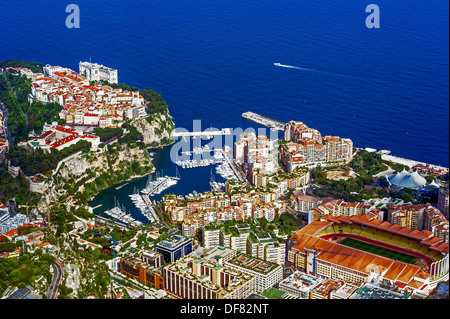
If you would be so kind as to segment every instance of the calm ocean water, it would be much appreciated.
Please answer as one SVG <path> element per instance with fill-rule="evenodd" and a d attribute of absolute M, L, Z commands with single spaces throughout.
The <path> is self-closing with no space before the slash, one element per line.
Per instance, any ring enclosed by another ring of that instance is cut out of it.
<path fill-rule="evenodd" d="M 200 119 L 204 127 L 245 127 L 254 125 L 241 118 L 241 113 L 250 110 L 281 121 L 300 120 L 326 134 L 352 138 L 356 146 L 390 150 L 395 155 L 434 164 L 449 166 L 449 67 L 448 2 L 444 0 L 428 1 L 422 0 L 376 1 L 381 10 L 381 29 L 367 29 L 365 8 L 371 1 L 264 0 L 254 1 L 169 0 L 131 1 L 124 0 L 30 1 L 11 0 L 3 3 L 0 13 L 0 60 L 17 59 L 67 66 L 77 70 L 79 61 L 91 60 L 119 70 L 119 81 L 140 87 L 150 87 L 164 95 L 177 126 L 191 129 L 193 120 Z M 70 2 L 78 4 L 81 16 L 79 29 L 67 29 L 65 8 Z M 309 70 L 274 67 L 274 62 L 305 68 Z"/>

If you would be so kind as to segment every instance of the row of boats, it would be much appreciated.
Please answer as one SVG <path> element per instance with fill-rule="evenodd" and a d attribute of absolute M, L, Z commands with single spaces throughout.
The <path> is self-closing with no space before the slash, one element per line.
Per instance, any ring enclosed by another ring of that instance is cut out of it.
<path fill-rule="evenodd" d="M 184 169 L 189 168 L 203 167 L 220 163 L 222 163 L 224 158 L 221 152 L 216 151 L 213 157 L 211 158 L 206 158 L 199 160 L 193 159 L 179 160 L 175 161 L 176 165 L 180 166 Z M 204 148 L 194 148 L 193 153 L 196 154 L 201 154 L 204 150 Z M 183 154 L 187 155 L 190 155 L 190 152 L 186 152 Z"/>
<path fill-rule="evenodd" d="M 158 171 L 154 180 L 152 175 L 150 175 L 147 181 L 146 186 L 145 188 L 141 190 L 141 193 L 146 194 L 144 195 L 152 196 L 156 194 L 159 194 L 168 188 L 172 186 L 177 184 L 177 183 L 181 178 L 179 174 L 178 169 L 176 169 L 176 175 L 175 177 L 167 176 L 159 176 L 159 172 Z"/>
<path fill-rule="evenodd" d="M 214 150 L 210 149 L 208 145 L 203 146 L 205 147 L 194 147 L 192 151 L 192 154 L 203 154 L 205 152 L 210 152 Z M 190 150 L 185 152 L 181 152 L 182 155 L 186 155 L 190 156 L 191 154 Z"/>
<path fill-rule="evenodd" d="M 113 218 L 113 220 L 116 220 L 129 225 L 129 226 L 138 227 L 142 226 L 143 224 L 142 222 L 135 219 L 128 213 L 126 213 L 125 209 L 121 207 L 119 206 L 121 205 L 116 205 L 115 207 L 109 210 L 106 210 L 105 213 L 106 214 Z"/>
<path fill-rule="evenodd" d="M 181 178 L 177 168 L 175 177 L 160 174 L 158 171 L 153 178 L 153 174 L 149 176 L 145 188 L 139 191 L 135 189 L 133 194 L 128 195 L 136 208 L 138 208 L 143 216 L 151 223 L 155 221 L 155 218 L 152 213 L 151 209 L 144 199 L 141 193 L 147 196 L 152 196 L 156 194 L 159 194 L 168 188 L 176 184 Z M 177 161 L 176 164 L 185 168 L 190 168 L 202 166 L 208 166 L 212 164 L 219 163 L 219 165 L 215 169 L 216 173 L 226 180 L 232 179 L 236 178 L 234 171 L 228 162 L 224 160 L 222 152 L 215 151 L 214 159 L 203 159 L 199 161 L 191 160 Z M 135 227 L 143 226 L 142 222 L 135 219 L 128 213 L 126 213 L 125 207 L 120 207 L 120 204 L 113 208 L 104 212 L 114 219 Z M 215 181 L 213 172 L 211 168 L 211 175 L 210 186 L 213 191 L 223 191 L 225 187 L 225 183 Z M 198 154 L 208 150 L 206 145 L 204 148 L 194 148 L 194 154 Z M 186 196 L 191 198 L 196 197 L 200 194 L 194 190 Z M 184 199 L 184 196 L 180 195 L 179 194 L 178 199 Z"/>
<path fill-rule="evenodd" d="M 216 173 L 226 180 L 232 179 L 236 179 L 236 178 L 235 174 L 231 166 L 226 161 L 216 167 Z"/>
<path fill-rule="evenodd" d="M 215 161 L 211 159 L 204 159 L 200 160 L 182 160 L 176 162 L 177 165 L 182 167 L 184 169 L 188 168 L 203 167 L 211 165 L 215 163 Z"/>
<path fill-rule="evenodd" d="M 139 209 L 142 215 L 150 222 L 154 222 L 156 220 L 155 219 L 150 210 L 150 209 L 140 194 L 136 192 L 136 193 L 128 195 L 135 206 L 135 207 Z"/>

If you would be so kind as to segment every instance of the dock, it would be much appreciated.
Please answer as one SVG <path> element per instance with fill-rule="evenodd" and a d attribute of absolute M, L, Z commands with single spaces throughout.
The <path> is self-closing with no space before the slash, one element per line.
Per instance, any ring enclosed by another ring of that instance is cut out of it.
<path fill-rule="evenodd" d="M 231 156 L 227 156 L 229 155 L 223 150 L 222 151 L 223 157 L 232 169 L 235 175 L 238 179 L 239 181 L 248 183 L 247 179 L 239 172 Z"/>
<path fill-rule="evenodd" d="M 148 195 L 142 195 L 142 197 L 144 201 L 149 209 L 154 218 L 154 220 L 159 222 L 160 220 L 160 219 L 151 202 Z"/>
<path fill-rule="evenodd" d="M 220 130 L 211 130 L 188 132 L 190 131 L 178 132 L 174 131 L 172 132 L 171 137 L 175 138 L 180 137 L 210 137 L 214 136 L 231 135 L 231 129 L 229 128 L 224 128 Z"/>
<path fill-rule="evenodd" d="M 117 190 L 118 190 L 125 186 L 129 184 L 129 182 L 126 183 L 121 185 L 115 188 Z"/>
<path fill-rule="evenodd" d="M 249 111 L 247 112 L 242 113 L 242 117 L 249 120 L 261 125 L 265 126 L 271 129 L 280 131 L 284 131 L 284 129 L 285 123 L 268 118 L 252 112 Z"/>

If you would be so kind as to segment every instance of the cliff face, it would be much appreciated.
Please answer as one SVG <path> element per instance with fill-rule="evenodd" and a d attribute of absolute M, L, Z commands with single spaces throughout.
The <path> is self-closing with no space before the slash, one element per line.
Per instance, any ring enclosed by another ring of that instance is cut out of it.
<path fill-rule="evenodd" d="M 146 148 L 132 148 L 124 146 L 112 154 L 108 154 L 106 146 L 103 150 L 96 151 L 92 151 L 87 154 L 79 154 L 65 160 L 54 173 L 50 182 L 39 185 L 39 189 L 34 190 L 42 194 L 41 204 L 45 205 L 54 203 L 74 193 L 85 192 L 85 185 L 97 183 L 96 190 L 111 187 L 111 183 L 116 184 L 134 177 L 144 176 L 154 170 L 150 157 Z M 167 110 L 166 112 L 160 112 L 152 114 L 145 118 L 137 119 L 131 123 L 143 136 L 143 142 L 149 147 L 160 147 L 171 144 L 173 141 L 170 137 L 171 133 L 174 129 L 172 118 Z M 104 173 L 111 177 L 104 185 L 98 186 L 97 178 L 102 175 L 104 180 Z M 130 169 L 132 162 L 142 168 L 138 173 Z M 70 206 L 71 199 L 67 202 Z M 90 195 L 92 191 L 92 187 L 90 187 Z"/>
<path fill-rule="evenodd" d="M 149 146 L 156 147 L 167 145 L 172 143 L 170 136 L 174 128 L 172 118 L 168 112 L 158 113 L 149 115 L 148 117 L 136 120 L 132 123 L 143 136 L 144 138 L 144 143 Z"/>
<path fill-rule="evenodd" d="M 41 204 L 52 204 L 71 195 L 71 189 L 74 194 L 85 191 L 85 186 L 90 183 L 94 184 L 100 176 L 104 181 L 104 184 L 95 186 L 98 190 L 112 186 L 111 183 L 120 183 L 131 178 L 143 176 L 155 170 L 150 157 L 146 149 L 142 149 L 137 147 L 133 148 L 125 146 L 111 154 L 105 149 L 85 154 L 80 154 L 66 161 L 52 177 L 51 181 L 45 184 L 45 188 L 41 200 Z M 133 162 L 141 169 L 137 173 L 130 169 Z M 105 174 L 109 175 L 110 179 L 104 178 Z"/>

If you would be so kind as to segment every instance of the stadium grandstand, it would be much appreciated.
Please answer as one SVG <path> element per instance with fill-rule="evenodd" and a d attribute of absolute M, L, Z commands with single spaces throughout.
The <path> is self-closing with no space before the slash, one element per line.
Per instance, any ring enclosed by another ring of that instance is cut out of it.
<path fill-rule="evenodd" d="M 322 216 L 321 220 L 313 222 L 296 232 L 288 241 L 288 262 L 297 269 L 326 279 L 339 279 L 357 283 L 368 282 L 378 282 L 390 287 L 396 287 L 414 294 L 426 295 L 442 281 L 447 281 L 449 277 L 449 245 L 426 230 L 418 231 L 376 219 L 367 214 L 359 216 L 341 216 L 335 217 L 328 215 Z"/>

